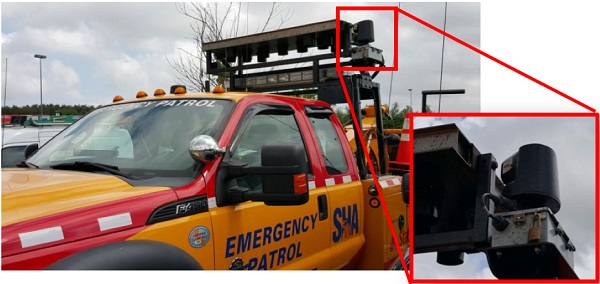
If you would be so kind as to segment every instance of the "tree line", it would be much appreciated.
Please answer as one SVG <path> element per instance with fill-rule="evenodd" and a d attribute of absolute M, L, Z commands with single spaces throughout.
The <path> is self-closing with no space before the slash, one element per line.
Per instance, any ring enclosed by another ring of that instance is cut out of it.
<path fill-rule="evenodd" d="M 400 109 L 399 103 L 394 102 L 388 111 L 389 117 L 383 117 L 383 127 L 386 129 L 398 129 L 402 128 L 405 118 L 407 113 L 413 112 L 412 106 L 406 105 L 404 109 Z M 343 125 L 347 125 L 352 123 L 352 118 L 348 107 L 342 107 L 336 106 L 334 110 L 338 118 Z M 431 112 L 430 106 L 428 104 L 427 108 L 427 112 Z"/>
<path fill-rule="evenodd" d="M 59 113 L 62 115 L 84 115 L 96 109 L 98 106 L 88 105 L 69 105 L 47 104 L 43 104 L 43 111 L 44 115 L 54 115 L 55 113 Z M 32 115 L 40 115 L 40 104 L 34 104 L 32 105 L 18 106 L 14 105 L 9 107 L 9 106 L 2 107 L 2 114 L 9 114 Z"/>

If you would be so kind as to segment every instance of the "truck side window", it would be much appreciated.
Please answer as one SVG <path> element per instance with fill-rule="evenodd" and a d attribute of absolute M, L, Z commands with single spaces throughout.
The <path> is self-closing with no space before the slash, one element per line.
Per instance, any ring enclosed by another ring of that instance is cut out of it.
<path fill-rule="evenodd" d="M 334 127 L 328 117 L 310 117 L 311 123 L 316 134 L 328 174 L 332 175 L 345 173 L 348 169 L 347 162 L 343 153 L 342 147 Z"/>
<path fill-rule="evenodd" d="M 237 146 L 232 154 L 231 159 L 245 163 L 252 166 L 257 166 L 261 165 L 261 154 L 262 146 L 266 144 L 298 144 L 304 146 L 298 125 L 295 120 L 293 114 L 272 114 L 274 113 L 262 114 L 259 113 L 251 118 L 248 124 L 242 132 L 239 138 Z M 240 178 L 237 183 L 241 186 L 248 186 L 252 189 L 257 189 L 261 187 L 261 182 L 260 177 L 254 176 L 245 176 L 242 181 Z"/>

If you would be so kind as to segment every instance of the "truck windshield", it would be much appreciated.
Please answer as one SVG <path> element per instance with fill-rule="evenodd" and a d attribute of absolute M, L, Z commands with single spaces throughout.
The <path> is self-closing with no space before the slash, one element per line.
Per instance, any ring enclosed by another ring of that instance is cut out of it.
<path fill-rule="evenodd" d="M 198 167 L 189 153 L 189 143 L 195 136 L 204 134 L 217 138 L 233 106 L 233 102 L 226 100 L 174 99 L 130 103 L 107 106 L 96 110 L 87 115 L 59 134 L 27 160 L 27 164 L 43 168 L 50 168 L 104 172 L 101 167 L 77 167 L 82 164 L 99 164 L 106 165 L 138 180 L 161 178 L 195 177 L 198 172 Z"/>

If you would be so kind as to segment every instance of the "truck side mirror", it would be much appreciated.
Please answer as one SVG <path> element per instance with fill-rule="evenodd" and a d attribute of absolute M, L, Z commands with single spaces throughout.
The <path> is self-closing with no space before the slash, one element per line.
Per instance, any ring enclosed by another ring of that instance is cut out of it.
<path fill-rule="evenodd" d="M 249 201 L 261 201 L 268 205 L 300 205 L 306 203 L 309 199 L 306 155 L 304 149 L 301 145 L 279 144 L 264 144 L 261 150 L 261 165 L 257 166 L 253 166 L 243 163 L 228 161 L 223 162 L 219 172 L 218 183 L 222 184 L 222 188 L 217 190 L 217 205 L 221 206 Z M 230 183 L 239 177 L 249 176 L 257 176 L 261 181 L 262 189 L 252 189 L 240 186 L 235 183 Z"/>
<path fill-rule="evenodd" d="M 200 135 L 193 138 L 189 146 L 189 152 L 193 159 L 198 162 L 206 163 L 210 163 L 214 161 L 219 156 L 225 154 L 225 149 L 219 147 L 215 140 L 211 136 L 205 135 Z"/>
<path fill-rule="evenodd" d="M 269 174 L 263 174 L 263 196 L 265 204 L 270 205 L 298 205 L 306 203 L 309 197 L 308 190 L 307 165 L 306 156 L 303 148 L 299 145 L 273 144 L 263 146 L 261 151 L 262 155 L 262 167 L 273 173 Z M 277 173 L 276 169 L 281 173 Z"/>
<path fill-rule="evenodd" d="M 29 144 L 25 149 L 24 156 L 25 154 L 25 159 L 29 158 L 31 155 L 37 151 L 39 147 L 37 143 L 33 143 L 35 144 Z"/>

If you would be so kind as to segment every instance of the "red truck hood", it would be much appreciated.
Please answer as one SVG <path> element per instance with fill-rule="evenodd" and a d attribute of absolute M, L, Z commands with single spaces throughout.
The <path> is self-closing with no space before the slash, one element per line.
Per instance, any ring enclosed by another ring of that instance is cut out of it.
<path fill-rule="evenodd" d="M 129 230 L 133 228 L 143 228 L 149 216 L 156 206 L 174 201 L 178 198 L 170 187 L 135 187 L 116 177 L 107 175 L 62 170 L 2 169 L 2 253 L 4 257 L 50 246 L 58 245 L 118 231 Z"/>
<path fill-rule="evenodd" d="M 3 169 L 2 174 L 2 226 L 49 215 L 103 203 L 167 189 L 166 187 L 133 187 L 119 178 L 105 175 L 70 171 L 54 170 L 8 169 Z"/>

